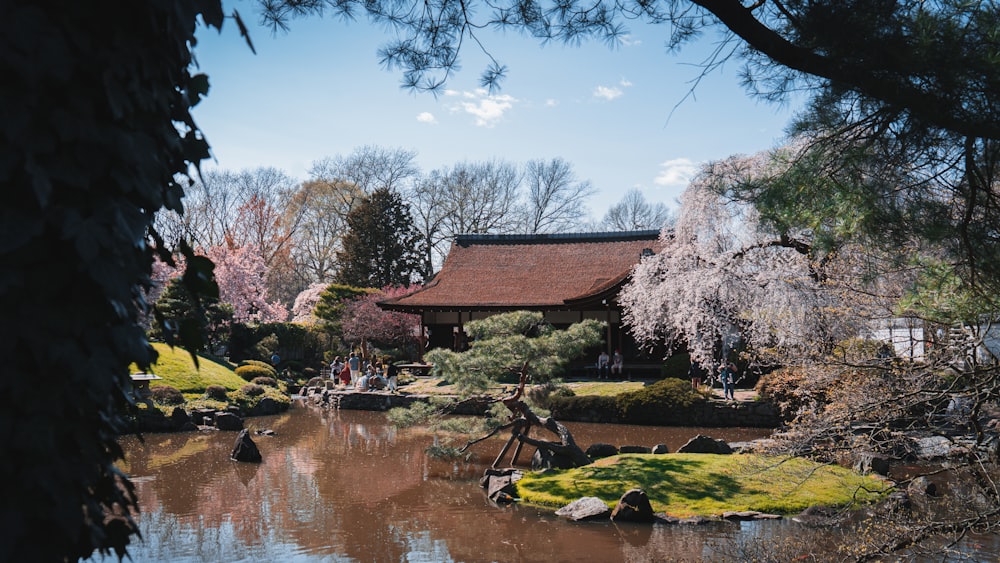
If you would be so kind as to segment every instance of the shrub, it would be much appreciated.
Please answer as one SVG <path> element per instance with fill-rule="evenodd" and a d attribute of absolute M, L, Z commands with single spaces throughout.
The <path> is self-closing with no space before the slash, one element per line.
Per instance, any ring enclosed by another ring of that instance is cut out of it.
<path fill-rule="evenodd" d="M 249 397 L 256 397 L 264 394 L 265 390 L 263 386 L 252 383 L 244 385 L 239 389 L 242 393 Z"/>
<path fill-rule="evenodd" d="M 244 360 L 239 363 L 239 366 L 256 366 L 263 369 L 269 371 L 272 377 L 277 375 L 277 369 L 269 363 L 265 361 L 257 360 Z"/>
<path fill-rule="evenodd" d="M 564 385 L 557 384 L 553 382 L 549 382 L 539 385 L 535 385 L 528 388 L 526 394 L 528 399 L 532 404 L 537 405 L 543 408 L 549 408 L 549 402 L 551 397 L 571 397 L 576 394 L 569 388 Z"/>
<path fill-rule="evenodd" d="M 177 389 L 171 386 L 165 385 L 155 385 L 150 388 L 152 400 L 156 403 L 167 405 L 177 405 L 184 404 L 185 400 L 183 394 Z"/>
<path fill-rule="evenodd" d="M 616 406 L 623 422 L 634 424 L 660 424 L 664 422 L 665 416 L 688 408 L 696 402 L 704 401 L 704 396 L 692 389 L 689 381 L 672 378 L 667 378 L 636 391 L 624 393 L 615 397 Z"/>
<path fill-rule="evenodd" d="M 272 387 L 277 388 L 278 384 L 276 379 L 271 377 L 255 377 L 251 383 L 264 387 Z"/>
<path fill-rule="evenodd" d="M 259 386 L 251 383 L 245 385 L 230 394 L 231 403 L 239 407 L 242 412 L 250 411 L 258 405 L 263 398 L 270 398 L 276 402 L 281 410 L 285 410 L 291 405 L 291 399 L 276 388 Z"/>
<path fill-rule="evenodd" d="M 549 395 L 548 408 L 556 419 L 579 420 L 594 420 L 606 422 L 611 422 L 616 413 L 615 397 L 594 395 L 574 396 Z"/>
<path fill-rule="evenodd" d="M 235 373 L 243 379 L 249 382 L 259 377 L 277 378 L 276 372 L 270 366 L 264 367 L 252 364 L 248 364 L 246 365 L 242 365 L 236 368 Z"/>
<path fill-rule="evenodd" d="M 221 401 L 225 401 L 228 399 L 227 394 L 227 389 L 220 385 L 209 385 L 205 391 L 205 398 Z"/>

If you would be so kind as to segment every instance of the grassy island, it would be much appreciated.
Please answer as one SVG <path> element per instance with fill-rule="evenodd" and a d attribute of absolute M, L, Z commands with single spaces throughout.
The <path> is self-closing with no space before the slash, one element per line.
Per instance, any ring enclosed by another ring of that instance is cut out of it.
<path fill-rule="evenodd" d="M 812 505 L 843 506 L 853 503 L 868 503 L 881 499 L 889 492 L 892 484 L 878 477 L 861 475 L 842 467 L 821 464 L 801 458 L 764 456 L 749 454 L 720 455 L 704 454 L 624 454 L 598 460 L 590 465 L 568 470 L 550 470 L 526 474 L 517 484 L 518 494 L 524 502 L 547 506 L 563 506 L 582 497 L 590 496 L 600 498 L 613 508 L 624 492 L 633 488 L 645 489 L 654 511 L 678 517 L 719 515 L 727 511 L 755 511 L 787 515 L 797 513 Z"/>

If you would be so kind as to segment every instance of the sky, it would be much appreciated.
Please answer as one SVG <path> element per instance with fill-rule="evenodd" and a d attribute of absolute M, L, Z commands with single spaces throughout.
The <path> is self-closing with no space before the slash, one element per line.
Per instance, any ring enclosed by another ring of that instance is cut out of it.
<path fill-rule="evenodd" d="M 267 166 L 279 168 L 298 180 L 307 180 L 312 163 L 326 157 L 345 156 L 365 145 L 412 150 L 423 173 L 464 163 L 499 159 L 517 164 L 560 157 L 572 165 L 578 180 L 589 180 L 598 192 L 587 202 L 593 219 L 598 220 L 631 189 L 639 189 L 648 201 L 676 208 L 678 197 L 699 164 L 737 154 L 750 154 L 779 145 L 797 104 L 774 105 L 752 99 L 738 83 L 739 62 L 731 62 L 703 79 L 691 94 L 699 63 L 713 46 L 710 38 L 674 54 L 667 54 L 668 27 L 631 25 L 629 35 L 615 49 L 594 41 L 579 45 L 545 44 L 512 32 L 482 35 L 489 53 L 509 69 L 500 91 L 491 94 L 479 88 L 479 79 L 488 59 L 469 43 L 463 50 L 460 70 L 450 78 L 444 93 L 414 93 L 401 88 L 402 72 L 381 67 L 377 51 L 391 38 L 384 29 L 366 22 L 316 17 L 291 21 L 291 31 L 274 33 L 267 27 L 249 25 L 256 55 L 247 46 L 230 18 L 220 31 L 201 27 L 194 52 L 200 71 L 209 75 L 210 92 L 192 113 L 212 148 L 214 160 L 204 167 L 237 170 Z M 246 3 L 238 6 L 246 24 L 256 24 L 257 17 Z"/>

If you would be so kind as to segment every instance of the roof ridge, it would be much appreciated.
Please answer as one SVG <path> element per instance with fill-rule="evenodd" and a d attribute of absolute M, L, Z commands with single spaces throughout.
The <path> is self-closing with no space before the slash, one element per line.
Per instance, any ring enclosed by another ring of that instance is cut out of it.
<path fill-rule="evenodd" d="M 656 241 L 660 234 L 660 230 L 639 230 L 637 231 L 622 231 L 566 233 L 516 234 L 460 234 L 455 237 L 455 243 L 461 246 L 467 246 L 471 244 L 528 244 L 596 242 L 620 242 L 642 240 Z"/>

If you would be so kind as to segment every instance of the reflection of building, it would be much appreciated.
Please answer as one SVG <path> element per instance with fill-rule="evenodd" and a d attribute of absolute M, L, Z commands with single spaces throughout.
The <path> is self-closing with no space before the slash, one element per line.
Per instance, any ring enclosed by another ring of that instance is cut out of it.
<path fill-rule="evenodd" d="M 596 319 L 607 323 L 608 327 L 605 343 L 609 353 L 620 346 L 627 361 L 637 357 L 638 349 L 621 327 L 621 312 L 617 302 L 618 293 L 633 268 L 641 258 L 659 249 L 659 230 L 625 232 L 528 235 L 461 235 L 456 238 L 440 272 L 421 290 L 407 296 L 378 303 L 383 309 L 421 314 L 428 347 L 461 348 L 465 343 L 464 323 L 498 313 L 517 310 L 541 311 L 552 325 L 562 327 L 586 319 Z"/>

